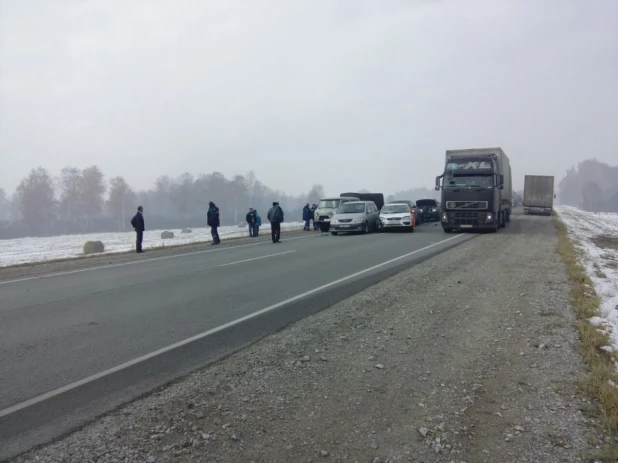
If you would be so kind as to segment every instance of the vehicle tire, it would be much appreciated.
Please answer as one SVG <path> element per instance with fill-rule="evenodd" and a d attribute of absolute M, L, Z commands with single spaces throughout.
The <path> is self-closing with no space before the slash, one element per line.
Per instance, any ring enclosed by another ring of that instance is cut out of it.
<path fill-rule="evenodd" d="M 319 227 L 321 232 L 325 233 L 329 231 L 330 229 L 330 224 L 328 223 L 321 223 Z"/>
<path fill-rule="evenodd" d="M 444 232 L 448 234 L 449 234 L 453 232 L 453 229 L 451 228 L 443 228 Z"/>
<path fill-rule="evenodd" d="M 332 232 L 330 233 L 334 236 L 337 236 L 338 234 L 338 232 Z"/>
<path fill-rule="evenodd" d="M 501 219 L 500 220 L 500 228 L 506 228 L 506 212 L 502 212 L 500 215 Z"/>
<path fill-rule="evenodd" d="M 510 222 L 511 220 L 511 215 L 509 211 L 506 216 L 506 222 Z"/>

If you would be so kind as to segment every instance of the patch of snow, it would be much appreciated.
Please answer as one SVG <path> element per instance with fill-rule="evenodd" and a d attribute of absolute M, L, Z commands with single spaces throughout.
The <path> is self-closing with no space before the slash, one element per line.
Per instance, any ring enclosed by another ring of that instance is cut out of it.
<path fill-rule="evenodd" d="M 594 213 L 583 211 L 573 207 L 559 205 L 554 208 L 567 227 L 570 235 L 582 254 L 583 264 L 594 286 L 601 303 L 599 317 L 592 317 L 589 321 L 595 326 L 601 327 L 609 335 L 611 346 L 604 346 L 609 348 L 608 352 L 618 352 L 618 250 L 599 247 L 594 241 L 600 236 L 610 237 L 618 241 L 618 214 L 612 213 Z"/>
<path fill-rule="evenodd" d="M 104 254 L 120 253 L 135 250 L 135 232 L 130 230 L 125 232 L 99 233 L 54 236 L 50 237 L 33 237 L 14 239 L 0 240 L 0 268 L 13 265 L 79 257 L 83 256 L 83 246 L 86 241 L 103 241 L 105 248 Z M 143 249 L 146 250 L 163 246 L 170 247 L 188 244 L 211 242 L 210 228 L 194 228 L 191 233 L 182 234 L 180 229 L 168 229 L 174 233 L 175 237 L 170 239 L 161 239 L 162 230 L 147 230 L 144 234 Z M 221 240 L 233 238 L 248 237 L 248 227 L 241 228 L 237 226 L 225 226 L 218 229 Z M 282 232 L 303 229 L 303 223 L 282 223 Z M 260 235 L 270 235 L 270 227 L 268 222 L 260 228 Z"/>

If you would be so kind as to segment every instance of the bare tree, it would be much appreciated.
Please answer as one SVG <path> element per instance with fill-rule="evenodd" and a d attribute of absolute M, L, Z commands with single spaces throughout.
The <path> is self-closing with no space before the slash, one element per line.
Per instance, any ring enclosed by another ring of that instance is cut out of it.
<path fill-rule="evenodd" d="M 173 189 L 172 200 L 176 208 L 176 213 L 186 220 L 191 216 L 191 210 L 194 209 L 194 181 L 193 176 L 189 173 L 183 173 L 174 184 Z"/>
<path fill-rule="evenodd" d="M 135 204 L 134 205 L 135 194 L 123 177 L 115 177 L 110 180 L 110 193 L 108 203 L 109 212 L 118 220 L 119 229 L 124 231 L 130 214 L 133 211 Z"/>
<path fill-rule="evenodd" d="M 227 185 L 229 203 L 225 205 L 234 217 L 234 223 L 238 223 L 240 214 L 248 207 L 249 195 L 247 190 L 245 178 L 241 175 L 236 175 Z"/>
<path fill-rule="evenodd" d="M 6 194 L 5 190 L 2 188 L 0 188 L 0 220 L 8 220 L 10 217 L 10 201 Z"/>
<path fill-rule="evenodd" d="M 587 182 L 582 188 L 582 206 L 584 210 L 592 212 L 597 212 L 601 210 L 601 206 L 603 201 L 602 194 L 602 190 L 596 182 Z"/>
<path fill-rule="evenodd" d="M 306 201 L 311 204 L 316 204 L 320 201 L 319 200 L 325 197 L 324 189 L 322 185 L 315 184 L 312 188 L 308 194 L 307 197 Z"/>
<path fill-rule="evenodd" d="M 45 168 L 39 167 L 31 171 L 28 177 L 22 180 L 17 189 L 17 193 L 19 197 L 21 212 L 24 220 L 32 231 L 41 231 L 48 227 L 54 217 L 55 206 L 54 187 L 52 179 Z"/>
<path fill-rule="evenodd" d="M 61 172 L 59 181 L 60 199 L 60 211 L 61 215 L 75 221 L 80 215 L 82 210 L 81 199 L 81 193 L 80 188 L 82 181 L 82 179 L 80 170 L 74 167 L 64 167 Z"/>
<path fill-rule="evenodd" d="M 104 201 L 103 196 L 106 190 L 103 172 L 96 166 L 92 166 L 84 169 L 81 175 L 81 180 L 79 185 L 82 213 L 88 221 L 88 225 L 90 226 L 91 219 L 101 213 Z"/>

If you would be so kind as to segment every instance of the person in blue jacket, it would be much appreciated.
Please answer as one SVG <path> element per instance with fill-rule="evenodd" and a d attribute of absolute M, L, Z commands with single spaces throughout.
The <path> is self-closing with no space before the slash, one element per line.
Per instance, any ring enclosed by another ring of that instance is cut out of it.
<path fill-rule="evenodd" d="M 218 228 L 220 224 L 219 208 L 211 201 L 209 204 L 209 209 L 207 213 L 207 223 L 211 228 L 211 233 L 213 240 L 212 245 L 216 245 L 220 244 L 220 240 L 218 232 Z"/>
<path fill-rule="evenodd" d="M 308 203 L 304 206 L 303 211 L 303 219 L 305 222 L 304 231 L 310 231 L 310 224 L 312 216 L 311 209 L 309 203 Z"/>
<path fill-rule="evenodd" d="M 259 235 L 259 229 L 261 225 L 261 218 L 256 209 L 254 209 L 255 219 L 254 237 L 258 237 Z"/>

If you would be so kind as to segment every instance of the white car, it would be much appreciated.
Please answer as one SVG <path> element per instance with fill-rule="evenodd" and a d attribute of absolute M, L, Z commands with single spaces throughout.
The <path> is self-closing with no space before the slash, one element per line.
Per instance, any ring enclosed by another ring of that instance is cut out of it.
<path fill-rule="evenodd" d="M 380 212 L 380 216 L 379 220 L 380 224 L 380 229 L 383 231 L 390 229 L 401 229 L 413 232 L 416 225 L 414 214 L 408 204 L 401 203 L 399 204 L 388 204 L 383 207 Z"/>

